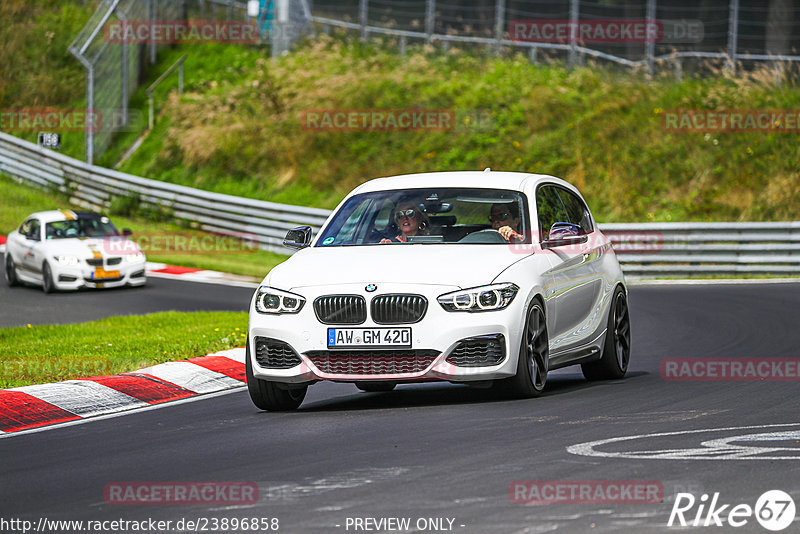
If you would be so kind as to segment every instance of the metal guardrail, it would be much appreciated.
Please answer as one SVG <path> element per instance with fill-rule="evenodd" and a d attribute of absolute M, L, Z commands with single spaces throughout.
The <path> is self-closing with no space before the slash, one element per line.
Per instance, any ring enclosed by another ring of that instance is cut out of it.
<path fill-rule="evenodd" d="M 94 209 L 108 209 L 114 198 L 137 194 L 141 202 L 165 209 L 177 219 L 187 219 L 197 223 L 203 230 L 250 239 L 257 242 L 261 248 L 284 253 L 289 252 L 281 245 L 288 227 L 307 224 L 317 231 L 324 223 L 330 212 L 323 209 L 280 204 L 216 193 L 144 178 L 88 164 L 39 147 L 34 144 L 0 132 L 0 172 L 30 183 L 67 193 L 75 203 Z"/>
<path fill-rule="evenodd" d="M 800 275 L 800 222 L 749 222 L 745 223 L 645 223 L 603 224 L 600 229 L 615 243 L 614 248 L 626 274 L 629 278 L 682 277 L 719 275 Z"/>
<path fill-rule="evenodd" d="M 0 171 L 22 181 L 70 193 L 72 201 L 94 209 L 107 209 L 114 198 L 134 194 L 143 202 L 169 210 L 176 217 L 198 223 L 203 230 L 229 235 L 244 236 L 258 242 L 261 248 L 288 254 L 281 242 L 288 228 L 295 225 L 310 225 L 316 233 L 330 214 L 329 210 L 280 204 L 215 193 L 140 177 L 84 163 L 0 132 Z M 680 277 L 719 275 L 800 275 L 800 222 L 767 222 L 763 223 L 626 223 L 601 225 L 601 230 L 611 238 L 627 278 Z"/>

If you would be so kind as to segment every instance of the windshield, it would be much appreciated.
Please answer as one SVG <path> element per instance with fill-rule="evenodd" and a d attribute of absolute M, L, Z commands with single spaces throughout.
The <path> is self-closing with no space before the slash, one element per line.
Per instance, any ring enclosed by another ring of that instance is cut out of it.
<path fill-rule="evenodd" d="M 472 188 L 432 188 L 383 191 L 355 195 L 342 206 L 317 241 L 316 247 L 430 243 L 445 244 L 508 244 L 510 238 L 519 243 L 530 242 L 530 234 L 527 214 L 527 203 L 523 194 L 514 191 Z"/>
<path fill-rule="evenodd" d="M 83 238 L 88 237 L 96 237 L 115 236 L 119 234 L 116 228 L 105 216 L 101 218 L 80 218 L 72 220 L 66 220 L 47 223 L 45 233 L 47 239 Z"/>

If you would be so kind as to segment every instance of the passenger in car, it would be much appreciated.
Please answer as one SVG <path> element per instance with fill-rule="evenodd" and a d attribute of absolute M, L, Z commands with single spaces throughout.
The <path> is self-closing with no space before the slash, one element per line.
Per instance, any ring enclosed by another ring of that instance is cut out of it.
<path fill-rule="evenodd" d="M 497 230 L 503 238 L 510 242 L 520 242 L 524 241 L 524 237 L 520 232 L 520 223 L 519 208 L 516 202 L 509 202 L 507 203 L 496 203 L 492 205 L 489 218 L 493 229 Z"/>
<path fill-rule="evenodd" d="M 429 235 L 429 229 L 430 223 L 427 214 L 411 201 L 401 201 L 395 206 L 392 217 L 395 224 L 400 233 L 393 239 L 383 238 L 379 243 L 390 243 L 394 241 L 407 242 L 409 236 L 425 235 Z"/>

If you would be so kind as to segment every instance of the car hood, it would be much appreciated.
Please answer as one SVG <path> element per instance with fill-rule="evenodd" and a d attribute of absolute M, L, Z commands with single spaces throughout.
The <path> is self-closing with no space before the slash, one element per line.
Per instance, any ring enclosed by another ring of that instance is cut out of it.
<path fill-rule="evenodd" d="M 296 288 L 336 284 L 361 283 L 400 283 L 457 286 L 462 288 L 478 286 L 492 282 L 502 271 L 525 256 L 511 247 L 500 245 L 374 245 L 376 246 L 308 248 L 295 253 L 292 257 L 272 270 L 263 283 L 282 289 L 289 290 Z"/>
<path fill-rule="evenodd" d="M 124 237 L 120 236 L 119 237 L 97 238 L 78 238 L 52 239 L 45 241 L 48 253 L 55 255 L 65 255 L 76 256 L 80 258 L 92 258 L 95 252 L 99 252 L 104 257 L 109 257 L 135 254 L 141 251 L 138 245 L 134 242 Z"/>

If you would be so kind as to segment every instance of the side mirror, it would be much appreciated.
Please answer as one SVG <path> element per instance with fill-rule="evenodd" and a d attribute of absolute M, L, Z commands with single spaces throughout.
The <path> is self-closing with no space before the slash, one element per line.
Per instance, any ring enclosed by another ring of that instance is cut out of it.
<path fill-rule="evenodd" d="M 566 222 L 554 222 L 550 229 L 547 240 L 542 242 L 543 247 L 550 248 L 560 246 L 576 244 L 586 242 L 588 238 L 579 226 L 575 224 Z"/>
<path fill-rule="evenodd" d="M 130 236 L 133 234 L 132 230 L 125 228 L 122 231 L 122 235 L 126 237 Z"/>
<path fill-rule="evenodd" d="M 297 250 L 305 248 L 310 245 L 312 228 L 309 226 L 301 226 L 292 229 L 287 234 L 283 242 L 283 245 L 289 248 L 297 249 Z"/>

